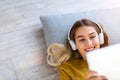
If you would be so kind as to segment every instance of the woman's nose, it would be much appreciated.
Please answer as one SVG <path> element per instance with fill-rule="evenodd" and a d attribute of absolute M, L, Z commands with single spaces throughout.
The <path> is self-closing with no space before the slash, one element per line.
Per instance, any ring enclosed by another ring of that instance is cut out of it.
<path fill-rule="evenodd" d="M 86 44 L 90 46 L 92 45 L 92 41 L 91 40 L 87 40 Z"/>

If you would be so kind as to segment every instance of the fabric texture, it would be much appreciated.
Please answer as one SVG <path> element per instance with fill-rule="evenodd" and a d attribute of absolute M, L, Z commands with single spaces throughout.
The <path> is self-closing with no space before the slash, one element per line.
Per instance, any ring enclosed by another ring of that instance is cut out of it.
<path fill-rule="evenodd" d="M 86 61 L 79 59 L 75 59 L 64 63 L 60 68 L 60 80 L 86 80 L 86 77 L 88 73 L 88 65 Z"/>

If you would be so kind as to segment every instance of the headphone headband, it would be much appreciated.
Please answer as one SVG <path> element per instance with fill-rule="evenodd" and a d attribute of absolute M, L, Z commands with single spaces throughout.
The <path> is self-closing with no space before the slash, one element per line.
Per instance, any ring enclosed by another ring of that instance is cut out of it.
<path fill-rule="evenodd" d="M 98 27 L 99 28 L 101 33 L 103 33 L 103 29 L 102 29 L 101 25 L 95 22 L 94 22 Z"/>

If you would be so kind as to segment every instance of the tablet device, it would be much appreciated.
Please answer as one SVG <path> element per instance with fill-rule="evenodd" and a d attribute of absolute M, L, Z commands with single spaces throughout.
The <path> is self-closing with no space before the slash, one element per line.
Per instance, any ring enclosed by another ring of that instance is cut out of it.
<path fill-rule="evenodd" d="M 89 68 L 90 70 L 94 70 L 94 71 L 98 72 L 98 74 L 106 76 L 109 80 L 120 80 L 120 43 L 112 45 L 111 45 L 107 47 L 106 47 L 96 50 L 89 52 L 86 54 L 87 59 Z"/>

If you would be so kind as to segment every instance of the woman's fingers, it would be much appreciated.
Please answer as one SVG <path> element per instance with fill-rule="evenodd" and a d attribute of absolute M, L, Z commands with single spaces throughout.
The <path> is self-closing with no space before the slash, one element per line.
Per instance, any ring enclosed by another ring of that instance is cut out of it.
<path fill-rule="evenodd" d="M 100 75 L 96 73 L 98 72 L 94 71 L 89 71 L 87 78 L 87 80 L 109 80 L 105 77 L 107 76 Z"/>
<path fill-rule="evenodd" d="M 99 75 L 95 75 L 91 77 L 87 80 L 108 80 L 105 76 Z"/>
<path fill-rule="evenodd" d="M 94 76 L 92 75 L 97 75 L 97 72 L 95 71 L 89 71 L 88 76 L 87 74 L 87 79 L 90 77 Z"/>

